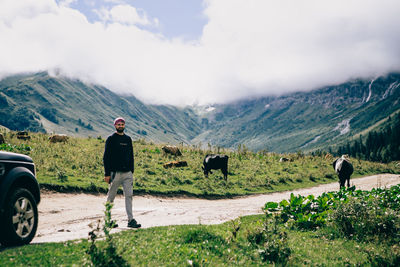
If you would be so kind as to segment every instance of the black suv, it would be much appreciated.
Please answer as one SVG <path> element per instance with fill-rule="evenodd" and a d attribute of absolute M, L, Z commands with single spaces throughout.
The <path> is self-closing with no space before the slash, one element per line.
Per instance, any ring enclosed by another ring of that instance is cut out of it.
<path fill-rule="evenodd" d="M 35 166 L 32 159 L 28 156 L 15 153 L 0 151 L 0 243 L 5 246 L 19 245 L 28 244 L 35 236 L 38 224 L 38 211 L 37 206 L 40 201 L 40 191 L 38 183 L 35 176 Z"/>

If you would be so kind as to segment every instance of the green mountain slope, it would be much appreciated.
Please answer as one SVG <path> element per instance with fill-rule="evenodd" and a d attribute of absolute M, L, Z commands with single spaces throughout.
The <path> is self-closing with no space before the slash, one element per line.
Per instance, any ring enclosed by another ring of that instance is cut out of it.
<path fill-rule="evenodd" d="M 228 105 L 215 106 L 213 111 L 207 116 L 208 124 L 212 126 L 207 133 L 200 136 L 196 141 L 207 140 L 212 143 L 230 147 L 236 147 L 240 144 L 244 144 L 253 150 L 257 150 L 266 148 L 273 151 L 286 152 L 300 150 L 310 150 L 339 144 L 368 128 L 373 129 L 375 124 L 400 109 L 400 74 L 392 74 L 372 81 L 356 80 L 340 85 L 327 87 L 309 92 L 297 93 L 275 97 L 261 98 L 253 100 L 242 101 Z"/>
<path fill-rule="evenodd" d="M 133 138 L 144 138 L 163 143 L 209 144 L 235 148 L 240 144 L 254 150 L 266 149 L 278 152 L 291 152 L 301 150 L 325 149 L 329 146 L 342 144 L 351 139 L 376 128 L 390 115 L 400 110 L 400 74 L 392 74 L 372 80 L 354 80 L 340 85 L 330 86 L 308 92 L 300 92 L 279 96 L 259 98 L 221 105 L 179 108 L 169 105 L 146 105 L 133 96 L 122 96 L 114 93 L 104 87 L 61 77 L 52 77 L 45 73 L 39 73 L 32 75 L 17 75 L 0 80 L 0 124 L 12 130 L 25 130 L 62 133 L 78 136 L 106 136 L 113 131 L 112 120 L 118 116 L 124 116 L 128 120 L 127 131 Z"/>
<path fill-rule="evenodd" d="M 61 133 L 77 136 L 88 136 L 109 135 L 114 129 L 112 124 L 114 117 L 123 116 L 128 120 L 127 131 L 133 138 L 145 138 L 160 142 L 189 142 L 192 136 L 196 135 L 201 131 L 194 119 L 195 117 L 188 111 L 170 106 L 158 107 L 144 104 L 132 96 L 128 97 L 120 96 L 101 86 L 86 84 L 80 81 L 59 77 L 51 77 L 46 73 L 40 73 L 33 75 L 20 75 L 3 79 L 0 83 L 0 103 L 2 107 L 0 115 L 0 124 L 14 130 L 28 130 Z"/>

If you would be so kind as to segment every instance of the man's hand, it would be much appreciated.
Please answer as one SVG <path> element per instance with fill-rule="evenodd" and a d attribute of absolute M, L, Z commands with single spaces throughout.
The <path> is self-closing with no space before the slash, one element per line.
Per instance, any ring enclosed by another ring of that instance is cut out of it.
<path fill-rule="evenodd" d="M 110 184 L 111 180 L 111 176 L 105 176 L 104 179 L 105 182 L 109 184 Z"/>

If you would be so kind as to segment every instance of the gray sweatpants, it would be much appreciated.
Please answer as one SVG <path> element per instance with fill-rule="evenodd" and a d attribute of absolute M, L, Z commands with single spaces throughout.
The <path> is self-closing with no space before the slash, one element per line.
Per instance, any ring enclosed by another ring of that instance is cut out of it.
<path fill-rule="evenodd" d="M 128 171 L 130 172 L 113 172 L 111 173 L 111 177 L 115 176 L 114 177 L 109 187 L 109 190 L 107 196 L 107 202 L 113 202 L 117 193 L 118 188 L 122 185 L 125 198 L 125 205 L 126 211 L 128 218 L 128 222 L 133 219 L 132 208 L 133 183 L 133 176 L 132 172 Z"/>

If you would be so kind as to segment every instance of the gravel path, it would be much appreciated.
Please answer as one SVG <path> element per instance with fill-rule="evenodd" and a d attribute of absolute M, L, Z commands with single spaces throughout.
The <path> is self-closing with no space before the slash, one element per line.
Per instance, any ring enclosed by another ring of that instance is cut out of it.
<path fill-rule="evenodd" d="M 284 192 L 220 200 L 209 200 L 193 198 L 175 198 L 147 196 L 134 196 L 133 200 L 134 210 L 134 216 L 143 228 L 159 226 L 190 224 L 217 224 L 246 215 L 262 213 L 261 209 L 267 201 L 278 201 L 289 198 L 291 193 L 305 195 L 312 194 L 316 196 L 324 192 L 338 190 L 339 184 L 335 182 L 310 188 Z M 103 218 L 104 212 L 105 195 L 82 194 L 43 192 L 41 202 L 39 206 L 39 225 L 37 233 L 32 243 L 57 242 L 82 238 L 86 238 L 91 230 L 90 225 Z M 389 187 L 400 183 L 400 175 L 388 174 L 380 174 L 351 180 L 351 185 L 355 185 L 357 189 L 369 190 L 378 187 Z M 116 232 L 128 229 L 123 196 L 117 195 L 112 213 L 113 219 L 117 220 L 119 227 L 112 231 Z"/>

